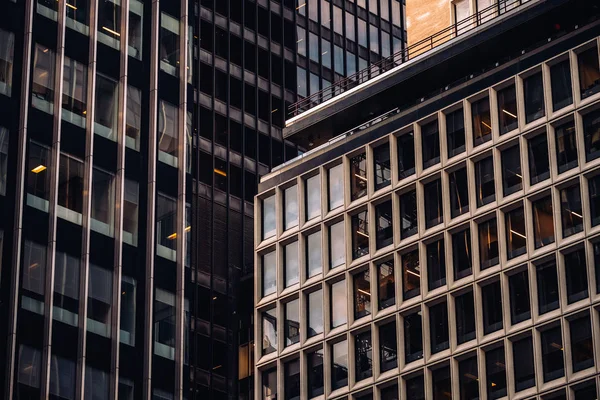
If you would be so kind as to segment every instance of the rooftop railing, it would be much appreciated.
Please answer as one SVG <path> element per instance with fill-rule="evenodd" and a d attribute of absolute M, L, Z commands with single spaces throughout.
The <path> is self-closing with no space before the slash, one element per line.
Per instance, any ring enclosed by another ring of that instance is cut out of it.
<path fill-rule="evenodd" d="M 533 0 L 499 0 L 498 2 L 424 39 L 405 48 L 390 56 L 370 65 L 366 68 L 357 72 L 334 83 L 330 86 L 298 101 L 288 107 L 289 119 L 297 116 L 322 103 L 327 101 L 384 73 L 422 54 L 426 53 L 434 48 L 474 29 L 485 23 L 493 20 L 499 16 Z"/>

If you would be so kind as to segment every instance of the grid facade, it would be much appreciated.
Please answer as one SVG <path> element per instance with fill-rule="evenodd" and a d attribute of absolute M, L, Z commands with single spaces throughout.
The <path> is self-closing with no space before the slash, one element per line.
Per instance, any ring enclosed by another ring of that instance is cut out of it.
<path fill-rule="evenodd" d="M 255 204 L 255 265 L 255 307 L 256 365 L 256 398 L 407 399 L 541 398 L 592 399 L 599 397 L 600 251 L 598 192 L 599 175 L 600 95 L 599 41 L 596 37 L 420 119 L 313 169 L 307 169 L 293 179 L 278 183 L 258 195 Z"/>

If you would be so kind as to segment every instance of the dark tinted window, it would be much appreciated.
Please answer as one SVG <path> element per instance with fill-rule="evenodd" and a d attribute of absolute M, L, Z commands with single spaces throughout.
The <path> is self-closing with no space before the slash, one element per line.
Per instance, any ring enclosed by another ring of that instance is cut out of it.
<path fill-rule="evenodd" d="M 479 400 L 479 385 L 477 356 L 460 361 L 459 364 L 459 376 L 460 398 L 462 400 Z"/>
<path fill-rule="evenodd" d="M 379 328 L 380 365 L 381 372 L 383 372 L 397 367 L 397 338 L 395 321 L 384 325 Z"/>
<path fill-rule="evenodd" d="M 475 163 L 476 194 L 477 206 L 481 207 L 494 201 L 495 199 L 495 186 L 494 175 L 493 158 L 490 156 Z"/>
<path fill-rule="evenodd" d="M 577 372 L 594 366 L 593 342 L 591 325 L 589 315 L 569 322 L 571 346 L 571 354 L 573 371 Z"/>
<path fill-rule="evenodd" d="M 323 364 L 323 350 L 319 350 L 307 354 L 308 383 L 308 391 L 309 397 L 313 397 L 318 396 L 323 394 L 324 387 Z"/>
<path fill-rule="evenodd" d="M 442 193 L 441 180 L 439 179 L 424 185 L 425 205 L 425 210 L 426 228 L 429 228 L 439 224 L 443 221 L 443 214 Z"/>
<path fill-rule="evenodd" d="M 511 321 L 513 325 L 530 318 L 531 317 L 530 304 L 529 288 L 528 273 L 526 269 L 513 275 L 509 276 L 510 301 Z"/>
<path fill-rule="evenodd" d="M 431 352 L 433 354 L 446 349 L 449 347 L 448 322 L 448 314 L 446 301 L 429 307 L 430 336 Z"/>
<path fill-rule="evenodd" d="M 428 244 L 426 249 L 427 255 L 428 288 L 431 290 L 446 285 L 446 279 L 445 256 L 444 240 L 442 239 L 435 242 Z"/>
<path fill-rule="evenodd" d="M 600 175 L 598 175 L 588 179 L 589 196 L 590 206 L 591 220 L 592 226 L 597 226 L 600 222 Z"/>
<path fill-rule="evenodd" d="M 556 265 L 555 261 L 551 261 L 538 266 L 536 269 L 537 280 L 536 278 L 537 284 L 539 313 L 540 315 L 558 308 L 559 306 L 558 283 Z"/>
<path fill-rule="evenodd" d="M 353 259 L 361 257 L 369 253 L 369 247 L 368 216 L 367 211 L 362 211 L 352 216 L 352 243 Z"/>
<path fill-rule="evenodd" d="M 465 167 L 456 171 L 449 173 L 450 197 L 451 213 L 451 217 L 454 218 L 469 211 L 468 185 L 467 172 Z"/>
<path fill-rule="evenodd" d="M 563 348 L 561 330 L 560 326 L 559 326 L 541 332 L 542 352 L 543 378 L 545 383 L 564 376 L 564 369 Z"/>
<path fill-rule="evenodd" d="M 577 151 L 575 131 L 575 127 L 574 122 L 570 121 L 555 128 L 556 151 L 558 168 L 558 172 L 561 173 L 573 168 L 577 167 L 578 163 L 577 158 Z"/>
<path fill-rule="evenodd" d="M 567 293 L 567 299 L 569 304 L 584 299 L 588 297 L 588 289 L 587 272 L 585 252 L 583 248 L 578 250 L 564 255 Z"/>
<path fill-rule="evenodd" d="M 517 145 L 502 151 L 501 155 L 502 161 L 502 177 L 503 191 L 504 197 L 522 189 L 522 176 L 520 158 L 520 146 Z"/>
<path fill-rule="evenodd" d="M 389 200 L 379 204 L 375 207 L 376 217 L 376 243 L 377 249 L 385 247 L 393 243 L 393 227 L 392 220 L 393 222 L 392 209 L 392 202 L 393 201 Z"/>
<path fill-rule="evenodd" d="M 482 270 L 497 264 L 499 259 L 497 229 L 497 223 L 495 217 L 493 219 L 480 223 L 478 228 L 479 238 L 479 247 L 480 265 Z"/>
<path fill-rule="evenodd" d="M 420 273 L 419 254 L 418 249 L 401 255 L 402 267 L 402 277 L 403 297 L 405 301 L 420 294 Z"/>
<path fill-rule="evenodd" d="M 422 153 L 423 161 L 423 169 L 425 169 L 440 162 L 440 150 L 438 126 L 438 121 L 436 120 L 422 126 L 421 129 Z"/>
<path fill-rule="evenodd" d="M 397 138 L 398 162 L 399 175 L 399 179 L 403 179 L 415 173 L 415 163 L 414 134 L 415 133 L 411 132 L 406 134 L 402 135 Z"/>
<path fill-rule="evenodd" d="M 579 184 L 560 190 L 562 230 L 563 237 L 568 237 L 583 230 L 583 216 Z"/>
<path fill-rule="evenodd" d="M 517 128 L 518 124 L 516 94 L 516 90 L 514 85 L 512 85 L 497 92 L 497 97 L 500 134 L 504 134 Z"/>
<path fill-rule="evenodd" d="M 600 157 L 600 110 L 597 110 L 588 114 L 583 117 L 584 137 L 586 156 L 586 161 L 590 161 Z"/>
<path fill-rule="evenodd" d="M 404 338 L 405 364 L 423 358 L 422 330 L 422 324 L 420 312 L 416 312 L 404 317 Z"/>
<path fill-rule="evenodd" d="M 528 141 L 529 170 L 530 180 L 530 184 L 533 185 L 549 178 L 550 174 L 549 167 L 549 161 L 547 137 L 546 133 L 544 133 L 534 137 Z"/>
<path fill-rule="evenodd" d="M 355 274 L 353 278 L 354 292 L 354 316 L 356 320 L 364 316 L 371 314 L 371 300 L 370 279 L 370 275 L 368 270 Z"/>
<path fill-rule="evenodd" d="M 355 200 L 363 196 L 367 193 L 367 167 L 366 154 L 362 153 L 350 159 L 350 166 L 351 170 L 350 174 L 351 190 L 351 200 Z"/>
<path fill-rule="evenodd" d="M 593 47 L 578 54 L 579 79 L 581 98 L 584 99 L 600 91 L 600 68 L 599 64 L 598 51 L 596 46 Z"/>
<path fill-rule="evenodd" d="M 448 399 L 448 394 L 451 393 L 451 384 L 450 367 L 444 367 L 432 371 L 432 375 L 433 397 L 434 400 L 444 400 Z"/>
<path fill-rule="evenodd" d="M 482 99 L 472 103 L 471 106 L 472 117 L 473 133 L 474 147 L 491 139 L 491 118 L 490 113 L 489 98 L 486 97 Z"/>
<path fill-rule="evenodd" d="M 556 111 L 573 103 L 571 75 L 571 70 L 569 60 L 566 60 L 554 65 L 550 67 L 553 110 Z"/>
<path fill-rule="evenodd" d="M 417 376 L 406 379 L 405 383 L 406 387 L 406 391 L 405 395 L 407 400 L 425 400 L 424 385 L 424 378 L 422 374 Z"/>
<path fill-rule="evenodd" d="M 417 207 L 416 202 L 416 191 L 412 189 L 412 191 L 405 193 L 400 196 L 400 221 L 401 225 L 400 227 L 401 239 L 404 239 L 418 233 Z"/>
<path fill-rule="evenodd" d="M 463 108 L 446 115 L 446 125 L 448 145 L 448 157 L 450 158 L 465 151 L 465 141 L 464 118 Z"/>
<path fill-rule="evenodd" d="M 507 250 L 507 255 L 508 259 L 514 258 L 526 252 L 526 235 L 525 226 L 524 211 L 522 207 L 520 207 L 505 214 Z"/>
<path fill-rule="evenodd" d="M 470 291 L 455 298 L 455 309 L 456 325 L 457 343 L 461 344 L 471 340 L 475 339 L 476 335 L 475 326 L 475 312 L 474 307 L 473 292 Z"/>
<path fill-rule="evenodd" d="M 382 188 L 390 184 L 391 180 L 390 159 L 390 152 L 389 143 L 385 143 L 373 149 L 374 166 L 375 186 L 375 190 Z"/>
<path fill-rule="evenodd" d="M 378 304 L 380 310 L 395 304 L 395 289 L 394 266 L 393 261 L 386 261 L 377 265 L 378 277 Z"/>
<path fill-rule="evenodd" d="M 496 331 L 502 328 L 503 324 L 502 317 L 502 303 L 500 282 L 498 281 L 485 286 L 481 288 L 483 308 L 484 334 L 488 334 Z"/>
<path fill-rule="evenodd" d="M 357 382 L 372 376 L 372 353 L 371 332 L 369 331 L 355 335 L 355 379 Z"/>
<path fill-rule="evenodd" d="M 554 242 L 554 224 L 553 217 L 552 198 L 548 196 L 535 201 L 532 204 L 533 218 L 534 240 L 535 247 L 536 249 Z"/>
<path fill-rule="evenodd" d="M 512 344 L 513 350 L 513 370 L 515 381 L 515 389 L 517 392 L 533 386 L 535 385 L 535 376 L 532 337 L 526 337 L 526 338 L 516 341 Z"/>
<path fill-rule="evenodd" d="M 284 369 L 285 375 L 285 385 L 284 383 L 285 399 L 288 400 L 300 400 L 300 363 L 299 359 L 297 359 L 292 361 L 285 363 Z"/>
<path fill-rule="evenodd" d="M 531 76 L 524 79 L 523 84 L 524 90 L 526 123 L 529 123 L 545 115 L 544 94 L 543 81 L 541 71 Z"/>
<path fill-rule="evenodd" d="M 504 346 L 491 350 L 490 350 L 485 353 L 486 363 L 486 374 L 488 399 L 495 399 L 503 397 L 507 395 L 506 384 L 506 370 L 505 363 Z"/>

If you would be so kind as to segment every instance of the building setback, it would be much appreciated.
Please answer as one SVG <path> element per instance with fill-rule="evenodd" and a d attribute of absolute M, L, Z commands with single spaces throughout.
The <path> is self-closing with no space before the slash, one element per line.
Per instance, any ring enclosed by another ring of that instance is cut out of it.
<path fill-rule="evenodd" d="M 341 1 L 189 0 L 168 1 L 128 0 L 0 0 L 0 289 L 0 352 L 0 398 L 189 399 L 250 399 L 254 393 L 253 271 L 253 202 L 260 176 L 306 149 L 282 138 L 285 110 L 291 104 L 404 47 L 404 5 L 397 0 L 384 0 L 354 3 Z"/>
<path fill-rule="evenodd" d="M 433 49 L 418 55 L 399 65 L 379 64 L 380 70 L 359 86 L 337 85 L 338 96 L 300 109 L 294 106 L 283 133 L 284 138 L 312 150 L 262 176 L 255 202 L 255 328 L 256 342 L 255 395 L 257 399 L 483 399 L 595 399 L 599 397 L 600 273 L 600 141 L 600 6 L 587 0 L 497 2 L 474 14 L 470 28 L 458 32 Z"/>

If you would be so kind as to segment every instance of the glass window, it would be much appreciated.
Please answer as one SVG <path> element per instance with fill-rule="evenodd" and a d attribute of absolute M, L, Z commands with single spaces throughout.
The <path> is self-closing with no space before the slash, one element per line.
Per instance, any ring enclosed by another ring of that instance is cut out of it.
<path fill-rule="evenodd" d="M 142 59 L 142 49 L 143 27 L 143 21 L 144 9 L 143 3 L 137 0 L 130 0 L 129 5 L 129 12 L 128 43 L 128 55 L 140 60 Z"/>
<path fill-rule="evenodd" d="M 590 318 L 587 314 L 586 316 L 570 321 L 569 322 L 571 347 L 572 350 L 571 355 L 573 368 L 573 372 L 577 372 L 594 366 L 593 341 Z"/>
<path fill-rule="evenodd" d="M 494 218 L 487 221 L 480 223 L 478 228 L 479 232 L 479 245 L 480 265 L 482 270 L 497 264 L 499 259 L 497 229 L 497 223 L 495 218 Z"/>
<path fill-rule="evenodd" d="M 321 215 L 321 190 L 320 175 L 316 175 L 306 180 L 306 216 L 307 220 L 310 220 Z"/>
<path fill-rule="evenodd" d="M 53 318 L 66 324 L 76 327 L 78 326 L 79 295 L 79 280 L 80 260 L 76 257 L 57 251 L 55 259 L 54 284 L 54 297 Z"/>
<path fill-rule="evenodd" d="M 418 249 L 401 255 L 402 264 L 403 288 L 403 299 L 406 300 L 419 295 L 420 293 L 420 270 Z"/>
<path fill-rule="evenodd" d="M 298 66 L 297 71 L 297 90 L 298 96 L 302 97 L 306 97 L 308 93 L 307 83 L 307 79 L 306 70 Z"/>
<path fill-rule="evenodd" d="M 272 308 L 262 313 L 262 331 L 263 337 L 262 344 L 262 355 L 266 355 L 277 351 L 277 330 L 276 313 L 276 309 Z"/>
<path fill-rule="evenodd" d="M 474 356 L 459 362 L 459 380 L 460 396 L 461 400 L 472 400 L 479 399 L 479 388 L 478 369 L 477 356 Z"/>
<path fill-rule="evenodd" d="M 473 133 L 474 146 L 479 145 L 491 139 L 491 133 L 492 129 L 491 124 L 491 119 L 489 101 L 489 97 L 484 98 L 472 103 L 471 106 Z"/>
<path fill-rule="evenodd" d="M 592 226 L 597 226 L 600 222 L 600 176 L 595 176 L 588 179 L 589 186 L 590 208 L 591 216 L 591 220 Z"/>
<path fill-rule="evenodd" d="M 444 248 L 444 238 L 427 245 L 426 249 L 427 255 L 428 288 L 430 291 L 442 286 L 446 285 L 445 251 Z"/>
<path fill-rule="evenodd" d="M 7 166 L 8 160 L 9 130 L 1 126 L 0 127 L 0 195 L 6 195 L 7 176 L 8 170 Z"/>
<path fill-rule="evenodd" d="M 518 256 L 526 252 L 526 241 L 525 220 L 523 207 L 520 207 L 505 214 L 507 249 L 507 257 L 509 260 Z"/>
<path fill-rule="evenodd" d="M 25 240 L 23 245 L 22 272 L 22 288 L 25 294 L 22 299 L 21 307 L 43 315 L 43 303 L 45 291 L 46 250 L 46 246 Z"/>
<path fill-rule="evenodd" d="M 554 224 L 553 217 L 552 198 L 548 196 L 532 202 L 534 231 L 534 241 L 536 249 L 554 242 Z"/>
<path fill-rule="evenodd" d="M 284 363 L 284 375 L 285 377 L 284 384 L 285 400 L 300 400 L 300 389 L 301 385 L 300 374 L 300 359 L 295 359 L 295 360 Z"/>
<path fill-rule="evenodd" d="M 525 270 L 509 276 L 510 303 L 511 321 L 513 325 L 531 318 L 530 302 L 529 287 L 528 274 L 527 270 Z"/>
<path fill-rule="evenodd" d="M 333 167 L 328 170 L 328 194 L 329 210 L 335 209 L 343 205 L 344 200 L 343 199 L 344 190 L 343 177 L 343 166 L 344 165 L 340 164 L 334 167 Z"/>
<path fill-rule="evenodd" d="M 332 53 L 331 48 L 331 43 L 327 40 L 321 38 L 321 56 L 320 56 L 323 67 L 331 69 L 331 62 Z"/>
<path fill-rule="evenodd" d="M 422 358 L 423 356 L 422 327 L 421 312 L 420 311 L 404 316 L 404 338 L 405 360 L 405 364 Z"/>
<path fill-rule="evenodd" d="M 564 257 L 566 280 L 567 296 L 568 304 L 584 299 L 588 297 L 588 284 L 585 252 L 584 249 L 580 249 L 573 252 L 565 254 Z"/>
<path fill-rule="evenodd" d="M 469 211 L 468 185 L 467 172 L 465 167 L 449 173 L 450 197 L 451 213 L 451 217 L 454 218 Z"/>
<path fill-rule="evenodd" d="M 131 346 L 135 346 L 136 316 L 136 302 L 137 284 L 135 279 L 122 275 L 121 280 L 121 300 L 120 323 L 120 342 Z"/>
<path fill-rule="evenodd" d="M 285 346 L 289 346 L 299 342 L 300 336 L 300 316 L 299 301 L 300 300 L 296 299 L 285 303 L 284 318 L 284 324 Z"/>
<path fill-rule="evenodd" d="M 561 331 L 560 325 L 541 332 L 542 352 L 543 380 L 547 382 L 564 376 L 564 368 L 563 347 Z"/>
<path fill-rule="evenodd" d="M 355 335 L 355 381 L 357 382 L 372 376 L 372 351 L 371 332 L 367 331 L 362 333 Z"/>
<path fill-rule="evenodd" d="M 600 242 L 593 243 L 594 259 L 595 270 L 596 284 L 596 293 L 600 295 Z"/>
<path fill-rule="evenodd" d="M 112 271 L 90 264 L 89 268 L 88 285 L 87 324 L 87 331 L 106 337 L 110 337 L 111 324 L 112 302 Z"/>
<path fill-rule="evenodd" d="M 441 400 L 446 399 L 448 394 L 452 392 L 451 386 L 451 382 L 450 367 L 446 366 L 432 371 L 432 378 L 433 400 Z"/>
<path fill-rule="evenodd" d="M 375 186 L 375 190 L 377 190 L 387 186 L 391 183 L 390 152 L 389 143 L 385 143 L 373 149 L 374 164 Z"/>
<path fill-rule="evenodd" d="M 0 29 L 0 93 L 10 97 L 12 90 L 12 79 L 14 60 L 14 52 L 15 38 L 13 33 Z"/>
<path fill-rule="evenodd" d="M 124 185 L 123 219 L 123 231 L 122 233 L 123 241 L 133 246 L 137 246 L 138 228 L 139 198 L 139 184 L 136 182 L 125 178 Z"/>
<path fill-rule="evenodd" d="M 553 111 L 556 111 L 565 107 L 573 103 L 571 72 L 570 63 L 568 59 L 556 64 L 550 67 L 551 83 Z"/>
<path fill-rule="evenodd" d="M 308 322 L 307 333 L 308 337 L 312 337 L 318 334 L 323 333 L 323 306 L 322 291 L 320 288 L 319 290 L 312 292 L 308 294 L 308 307 L 306 311 L 308 315 Z"/>
<path fill-rule="evenodd" d="M 127 94 L 126 127 L 126 146 L 139 152 L 140 146 L 141 118 L 141 91 L 133 86 L 127 85 Z"/>
<path fill-rule="evenodd" d="M 316 22 L 318 22 L 319 18 L 318 1 L 319 0 L 309 0 L 308 6 L 309 18 L 310 19 Z"/>
<path fill-rule="evenodd" d="M 393 244 L 393 226 L 392 205 L 392 201 L 389 200 L 379 204 L 375 207 L 376 219 L 376 247 L 379 249 L 387 246 Z"/>
<path fill-rule="evenodd" d="M 344 222 L 342 221 L 329 227 L 329 244 L 330 268 L 332 269 L 341 265 L 345 264 L 345 254 L 346 250 L 345 241 L 345 235 Z"/>
<path fill-rule="evenodd" d="M 86 101 L 87 99 L 87 65 L 65 57 L 64 62 L 62 105 L 62 119 L 75 125 L 85 129 L 85 124 L 87 109 Z M 0 94 L 1 92 L 1 82 L 0 84 Z"/>
<path fill-rule="evenodd" d="M 319 47 L 319 39 L 317 35 L 311 32 L 309 32 L 309 58 L 313 61 L 317 63 L 319 63 L 320 58 Z M 311 94 L 315 93 L 316 91 L 311 90 Z M 317 90 L 318 92 L 318 87 Z"/>
<path fill-rule="evenodd" d="M 346 69 L 347 71 L 346 76 L 350 76 L 356 73 L 356 56 L 355 54 L 348 51 L 345 52 L 346 65 Z"/>
<path fill-rule="evenodd" d="M 514 84 L 497 92 L 498 110 L 500 134 L 504 134 L 518 128 L 517 106 L 516 97 L 516 90 Z"/>
<path fill-rule="evenodd" d="M 269 253 L 262 256 L 262 272 L 263 280 L 262 295 L 266 296 L 276 292 L 277 288 L 276 281 L 276 254 L 274 251 Z"/>
<path fill-rule="evenodd" d="M 531 387 L 535 385 L 535 375 L 534 362 L 532 338 L 530 336 L 512 343 L 513 359 L 513 368 L 515 383 L 515 391 L 518 392 Z"/>
<path fill-rule="evenodd" d="M 369 48 L 372 52 L 379 53 L 379 31 L 377 27 L 371 24 L 369 26 Z"/>
<path fill-rule="evenodd" d="M 385 387 L 381 389 L 380 399 L 383 400 L 397 400 L 399 399 L 398 394 L 398 385 L 394 384 L 395 385 Z"/>
<path fill-rule="evenodd" d="M 599 63 L 598 50 L 596 46 L 593 47 L 582 52 L 577 55 L 581 98 L 584 99 L 593 95 L 600 91 L 600 67 Z"/>
<path fill-rule="evenodd" d="M 538 265 L 536 269 L 539 312 L 540 315 L 558 308 L 559 306 L 559 297 L 556 264 L 553 260 L 540 265 Z"/>
<path fill-rule="evenodd" d="M 425 212 L 426 228 L 430 228 L 443 222 L 443 211 L 442 196 L 441 179 L 437 179 L 424 185 L 425 207 Z"/>
<path fill-rule="evenodd" d="M 369 270 L 365 270 L 365 271 L 358 273 L 353 276 L 354 296 L 354 318 L 358 319 L 364 316 L 371 314 L 371 301 L 370 278 Z"/>
<path fill-rule="evenodd" d="M 469 291 L 455 298 L 455 309 L 456 323 L 457 343 L 460 345 L 476 338 L 475 325 L 475 314 L 473 292 Z"/>
<path fill-rule="evenodd" d="M 395 304 L 395 290 L 394 265 L 392 260 L 381 263 L 377 265 L 378 275 L 378 302 L 380 310 Z"/>
<path fill-rule="evenodd" d="M 176 241 L 177 237 L 176 230 L 176 204 L 175 200 L 159 193 L 157 196 L 156 221 L 156 237 L 157 243 L 156 254 L 161 257 L 165 258 L 172 261 L 176 261 Z"/>
<path fill-rule="evenodd" d="M 360 18 L 357 18 L 358 26 L 358 37 L 359 45 L 365 47 L 366 49 L 367 45 L 367 26 L 366 21 Z M 358 68 L 361 69 L 363 68 Z"/>
<path fill-rule="evenodd" d="M 67 399 L 75 399 L 75 388 L 76 384 L 75 377 L 75 362 L 71 360 L 52 354 L 50 364 L 50 380 L 49 391 L 51 395 L 50 398 Z"/>
<path fill-rule="evenodd" d="M 425 400 L 424 377 L 422 374 L 409 378 L 405 380 L 406 391 L 405 395 L 407 400 Z"/>
<path fill-rule="evenodd" d="M 262 374 L 262 400 L 277 400 L 277 367 L 264 371 Z"/>
<path fill-rule="evenodd" d="M 33 64 L 32 97 L 32 106 L 46 113 L 53 114 L 54 88 L 55 70 L 55 52 L 52 50 L 40 44 L 36 44 L 35 49 Z"/>
<path fill-rule="evenodd" d="M 583 116 L 584 139 L 585 143 L 586 159 L 587 162 L 596 159 L 600 156 L 600 109 Z"/>
<path fill-rule="evenodd" d="M 297 33 L 297 51 L 298 55 L 305 56 L 306 56 L 306 30 L 298 26 L 296 27 Z"/>
<path fill-rule="evenodd" d="M 284 223 L 285 229 L 290 229 L 294 227 L 298 226 L 298 196 L 297 185 L 284 189 L 284 206 L 285 210 L 284 215 Z"/>
<path fill-rule="evenodd" d="M 472 270 L 471 257 L 471 242 L 470 229 L 468 229 L 458 232 L 452 235 L 453 261 L 454 277 L 455 281 L 471 274 Z"/>
<path fill-rule="evenodd" d="M 262 200 L 262 239 L 264 240 L 269 238 L 275 236 L 276 232 L 276 225 L 275 202 L 276 204 L 275 196 L 271 196 Z"/>
<path fill-rule="evenodd" d="M 40 350 L 21 344 L 20 343 L 18 354 L 18 364 L 17 379 L 20 384 L 34 388 L 40 388 L 41 368 L 41 361 L 42 359 Z"/>
<path fill-rule="evenodd" d="M 160 69 L 168 74 L 175 76 L 178 76 L 179 65 L 179 35 L 180 25 L 178 20 L 162 12 L 161 18 L 160 42 L 159 47 Z"/>
<path fill-rule="evenodd" d="M 502 184 L 503 182 L 503 194 L 505 197 L 522 189 L 522 176 L 520 158 L 520 146 L 518 143 L 517 145 L 504 150 L 501 153 L 503 177 Z"/>
<path fill-rule="evenodd" d="M 346 340 L 332 344 L 332 362 L 331 381 L 333 390 L 346 386 L 348 383 L 348 349 Z"/>
<path fill-rule="evenodd" d="M 353 259 L 359 258 L 369 253 L 369 244 L 368 221 L 368 213 L 366 210 L 356 214 L 352 216 L 352 243 Z"/>
<path fill-rule="evenodd" d="M 395 320 L 393 322 L 380 326 L 379 331 L 380 362 L 380 369 L 382 373 L 397 367 L 397 338 Z"/>
<path fill-rule="evenodd" d="M 434 354 L 449 348 L 448 316 L 446 301 L 429 307 L 430 336 L 431 346 L 431 354 Z"/>
<path fill-rule="evenodd" d="M 91 229 L 102 234 L 113 237 L 114 232 L 114 216 L 115 204 L 114 181 L 114 175 L 108 173 L 94 167 L 92 174 L 91 218 Z"/>
<path fill-rule="evenodd" d="M 486 366 L 486 371 L 487 391 L 488 399 L 496 399 L 501 398 L 507 395 L 506 378 L 506 370 L 504 348 L 503 346 L 485 352 Z"/>
<path fill-rule="evenodd" d="M 464 117 L 463 108 L 457 110 L 446 115 L 446 126 L 448 145 L 448 158 L 452 157 L 465 151 L 465 140 Z"/>
<path fill-rule="evenodd" d="M 158 116 L 158 133 L 157 137 L 159 150 L 158 155 L 158 159 L 162 162 L 174 167 L 177 167 L 178 163 L 178 148 L 179 144 L 178 133 L 178 108 L 175 106 L 165 101 L 160 100 Z"/>
<path fill-rule="evenodd" d="M 415 133 L 411 132 L 400 136 L 397 139 L 398 167 L 399 169 L 399 179 L 405 178 L 415 173 L 415 159 L 414 138 L 414 134 Z"/>
<path fill-rule="evenodd" d="M 489 334 L 498 330 L 502 329 L 503 325 L 502 316 L 502 303 L 500 282 L 496 281 L 481 288 L 482 297 L 484 329 L 484 334 Z"/>
<path fill-rule="evenodd" d="M 307 278 L 310 278 L 318 274 L 322 273 L 322 243 L 321 230 L 307 236 L 306 245 L 307 274 Z"/>
<path fill-rule="evenodd" d="M 556 145 L 558 172 L 562 173 L 578 166 L 576 138 L 575 133 L 575 126 L 573 121 L 571 121 L 555 127 Z"/>
<path fill-rule="evenodd" d="M 285 267 L 284 271 L 285 277 L 285 286 L 286 288 L 298 283 L 299 281 L 299 262 L 298 243 L 299 242 L 295 241 L 284 246 L 284 257 Z"/>
<path fill-rule="evenodd" d="M 582 400 L 593 399 L 596 394 L 596 383 L 592 380 L 588 380 L 582 384 L 575 387 L 573 391 L 574 400 Z"/>
<path fill-rule="evenodd" d="M 367 169 L 366 154 L 362 153 L 350 159 L 351 172 L 350 176 L 351 186 L 351 200 L 355 200 L 367 194 Z"/>
<path fill-rule="evenodd" d="M 347 11 L 346 10 L 345 15 L 346 39 L 353 41 L 355 41 L 355 16 Z"/>
<path fill-rule="evenodd" d="M 412 191 L 405 193 L 400 196 L 400 216 L 401 224 L 400 229 L 401 239 L 407 238 L 417 233 L 418 231 L 417 207 L 416 198 L 416 190 L 412 190 Z"/>
<path fill-rule="evenodd" d="M 560 190 L 562 230 L 563 237 L 567 237 L 582 231 L 583 229 L 583 216 L 579 184 Z"/>
<path fill-rule="evenodd" d="M 331 325 L 332 329 L 340 326 L 347 323 L 347 304 L 346 283 L 345 279 L 340 281 L 336 282 L 331 285 Z"/>
<path fill-rule="evenodd" d="M 117 136 L 118 99 L 118 83 L 110 78 L 98 73 L 96 77 L 94 127 L 94 133 L 116 142 Z"/>
<path fill-rule="evenodd" d="M 476 192 L 477 206 L 481 207 L 494 201 L 495 199 L 495 191 L 494 168 L 492 155 L 475 163 Z"/>
<path fill-rule="evenodd" d="M 84 179 L 83 175 L 84 171 L 83 163 L 63 153 L 60 157 L 58 192 L 58 201 L 59 209 L 57 210 L 58 216 L 77 224 L 81 224 L 81 216 L 83 205 L 83 185 Z"/>
<path fill-rule="evenodd" d="M 85 370 L 85 380 L 84 378 L 85 386 L 83 399 L 103 400 L 108 400 L 109 398 L 110 375 L 108 372 L 94 368 L 89 365 L 86 365 Z"/>
<path fill-rule="evenodd" d="M 323 359 L 323 350 L 321 349 L 307 354 L 308 384 L 308 394 L 310 398 L 322 395 L 324 391 Z"/>
<path fill-rule="evenodd" d="M 98 41 L 119 51 L 121 31 L 120 33 L 121 21 L 121 9 L 120 0 L 101 0 L 98 5 Z"/>
<path fill-rule="evenodd" d="M 329 29 L 331 25 L 330 4 L 330 3 L 325 0 L 321 0 L 321 6 L 320 4 L 321 12 L 321 24 Z"/>
<path fill-rule="evenodd" d="M 529 123 L 541 117 L 545 116 L 544 94 L 542 72 L 538 72 L 533 75 L 526 78 L 523 81 L 525 104 L 526 123 Z"/>
<path fill-rule="evenodd" d="M 435 120 L 426 124 L 421 127 L 422 145 L 423 169 L 427 168 L 440 162 L 440 149 L 438 125 L 438 121 Z"/>
<path fill-rule="evenodd" d="M 549 178 L 550 174 L 549 167 L 549 161 L 547 137 L 545 132 L 539 135 L 538 135 L 533 138 L 528 140 L 529 171 L 530 177 L 530 184 L 533 185 Z"/>

